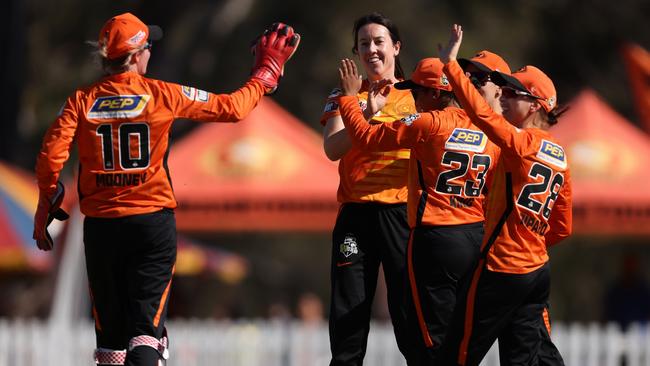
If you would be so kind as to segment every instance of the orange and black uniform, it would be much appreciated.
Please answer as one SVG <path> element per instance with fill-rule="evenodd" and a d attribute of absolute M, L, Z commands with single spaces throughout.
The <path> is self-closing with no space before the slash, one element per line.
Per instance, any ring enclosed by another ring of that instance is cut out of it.
<path fill-rule="evenodd" d="M 490 191 L 487 208 L 486 234 L 482 244 L 481 258 L 473 275 L 466 297 L 465 309 L 453 324 L 446 364 L 477 365 L 498 337 L 501 364 L 514 365 L 538 364 L 544 357 L 548 344 L 544 344 L 550 333 L 547 310 L 550 285 L 547 248 L 571 234 L 571 180 L 565 152 L 547 131 L 535 128 L 519 129 L 491 110 L 464 74 L 457 62 L 449 62 L 444 69 L 457 96 L 473 122 L 487 134 L 488 138 L 501 148 L 501 155 Z M 563 364 L 558 352 L 555 363 Z"/>
<path fill-rule="evenodd" d="M 76 142 L 79 155 L 78 190 L 81 210 L 86 216 L 84 224 L 84 239 L 87 269 L 96 325 L 97 345 L 100 349 L 125 350 L 131 337 L 147 335 L 160 339 L 164 328 L 170 286 L 176 255 L 176 228 L 173 210 L 176 206 L 167 160 L 171 124 L 177 117 L 206 122 L 235 122 L 246 116 L 263 96 L 265 89 L 259 81 L 250 81 L 232 94 L 217 95 L 190 87 L 147 78 L 134 72 L 125 72 L 106 77 L 89 87 L 78 90 L 68 98 L 61 112 L 47 132 L 37 162 L 36 170 L 40 189 L 49 193 L 53 191 L 63 165 L 69 157 L 72 143 Z"/>
<path fill-rule="evenodd" d="M 407 292 L 405 279 L 406 263 L 405 256 L 409 233 L 406 208 L 409 149 L 403 149 L 381 152 L 371 152 L 353 145 L 339 161 L 340 183 L 337 196 L 341 205 L 333 232 L 332 264 L 331 269 L 330 342 L 332 356 L 331 365 L 361 365 L 365 354 L 370 323 L 371 308 L 375 292 L 379 267 L 382 263 L 387 287 L 389 309 L 399 348 L 408 361 L 411 357 L 411 343 L 408 339 L 402 301 Z M 389 95 L 386 105 L 373 119 L 373 123 L 384 123 L 413 113 L 415 109 L 413 98 L 409 92 L 394 90 Z M 328 119 L 340 115 L 338 100 L 341 91 L 335 89 L 328 97 L 321 122 L 324 126 Z M 363 82 L 363 90 L 359 94 L 360 103 L 365 107 L 367 98 L 367 82 Z"/>
<path fill-rule="evenodd" d="M 368 124 L 357 106 L 357 97 L 343 96 L 340 100 L 343 120 L 356 147 L 372 151 L 381 151 L 400 148 L 411 148 L 408 188 L 408 215 L 411 232 L 407 256 L 409 282 L 411 291 L 407 308 L 412 335 L 418 335 L 416 343 L 427 347 L 433 357 L 444 339 L 455 304 L 457 287 L 478 259 L 480 243 L 483 237 L 484 205 L 486 184 L 491 177 L 491 170 L 498 158 L 499 150 L 472 122 L 461 108 L 451 107 L 440 110 L 414 114 L 379 125 Z"/>

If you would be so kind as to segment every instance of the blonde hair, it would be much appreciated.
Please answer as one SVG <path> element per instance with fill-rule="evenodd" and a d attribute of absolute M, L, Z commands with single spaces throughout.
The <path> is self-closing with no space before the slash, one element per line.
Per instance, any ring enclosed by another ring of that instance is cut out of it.
<path fill-rule="evenodd" d="M 129 51 L 126 55 L 113 59 L 108 59 L 108 54 L 106 45 L 101 45 L 96 41 L 86 41 L 87 44 L 94 48 L 92 54 L 107 74 L 117 74 L 127 70 L 133 55 L 142 50 L 145 46 Z"/>

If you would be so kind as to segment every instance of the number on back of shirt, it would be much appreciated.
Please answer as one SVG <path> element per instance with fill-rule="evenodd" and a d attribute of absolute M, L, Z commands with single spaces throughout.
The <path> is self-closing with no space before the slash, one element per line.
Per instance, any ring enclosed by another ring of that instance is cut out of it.
<path fill-rule="evenodd" d="M 148 124 L 140 121 L 135 123 L 123 123 L 119 125 L 118 130 L 117 153 L 121 169 L 127 170 L 132 169 L 142 169 L 149 166 L 150 158 L 150 137 Z M 115 149 L 113 145 L 113 124 L 100 124 L 96 130 L 96 135 L 101 138 L 103 166 L 105 170 L 115 170 Z"/>
<path fill-rule="evenodd" d="M 517 205 L 536 214 L 541 214 L 546 220 L 550 217 L 554 202 L 557 200 L 559 193 L 564 182 L 564 177 L 562 173 L 558 172 L 554 174 L 553 170 L 545 165 L 538 163 L 534 163 L 529 171 L 528 176 L 536 181 L 541 177 L 543 181 L 526 184 L 522 189 L 517 200 Z"/>
<path fill-rule="evenodd" d="M 453 169 L 446 170 L 439 174 L 436 184 L 435 191 L 443 194 L 456 195 L 470 197 L 478 197 L 481 193 L 485 184 L 485 176 L 489 169 L 491 164 L 491 157 L 488 155 L 481 155 L 477 154 L 470 157 L 470 154 L 466 153 L 451 151 L 446 151 L 443 156 L 441 164 L 444 166 L 452 167 Z M 476 180 L 466 179 L 462 183 L 462 179 L 469 172 L 476 171 Z"/>

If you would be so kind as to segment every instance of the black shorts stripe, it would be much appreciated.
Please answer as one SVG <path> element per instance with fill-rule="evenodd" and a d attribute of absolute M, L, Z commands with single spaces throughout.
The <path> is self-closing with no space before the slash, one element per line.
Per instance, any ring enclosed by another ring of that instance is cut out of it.
<path fill-rule="evenodd" d="M 514 208 L 513 192 L 512 187 L 512 177 L 510 172 L 505 173 L 506 204 L 506 208 L 503 213 L 493 231 L 490 235 L 485 245 L 482 249 L 481 254 L 481 258 L 486 258 L 487 255 L 491 247 L 496 240 L 506 222 L 508 217 L 512 212 Z"/>

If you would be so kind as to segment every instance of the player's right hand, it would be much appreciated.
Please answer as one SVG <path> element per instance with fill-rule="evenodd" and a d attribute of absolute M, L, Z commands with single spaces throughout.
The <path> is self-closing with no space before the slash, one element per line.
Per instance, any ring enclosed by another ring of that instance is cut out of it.
<path fill-rule="evenodd" d="M 255 61 L 252 71 L 252 78 L 259 80 L 266 88 L 266 95 L 271 94 L 276 91 L 279 81 L 283 74 L 285 63 L 290 59 L 297 49 L 300 42 L 300 35 L 294 32 L 292 27 L 282 23 L 275 23 L 258 38 L 254 48 Z"/>
<path fill-rule="evenodd" d="M 453 24 L 451 28 L 450 37 L 447 45 L 443 49 L 442 45 L 438 45 L 439 57 L 443 64 L 447 64 L 451 61 L 455 61 L 461 44 L 463 35 L 462 26 L 458 24 Z"/>
<path fill-rule="evenodd" d="M 60 206 L 63 200 L 65 194 L 65 190 L 63 184 L 57 181 L 57 188 L 54 194 L 50 197 L 44 192 L 40 192 L 38 204 L 34 219 L 34 224 L 33 239 L 35 239 L 39 249 L 46 251 L 52 250 L 53 246 L 53 240 L 47 230 L 47 228 L 54 219 L 61 221 L 68 219 L 69 216 Z"/>
<path fill-rule="evenodd" d="M 358 94 L 362 86 L 362 79 L 358 72 L 356 65 L 352 59 L 345 59 L 341 60 L 341 64 L 339 68 L 339 72 L 341 88 L 343 95 L 350 96 L 354 96 Z"/>

